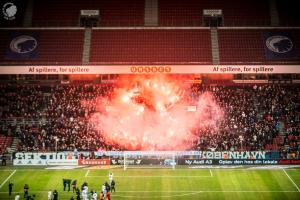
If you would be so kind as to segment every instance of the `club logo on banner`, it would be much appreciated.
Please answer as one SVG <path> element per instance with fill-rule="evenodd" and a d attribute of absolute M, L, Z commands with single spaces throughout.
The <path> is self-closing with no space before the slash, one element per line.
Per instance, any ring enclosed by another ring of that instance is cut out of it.
<path fill-rule="evenodd" d="M 281 33 L 283 32 L 278 33 L 268 32 L 264 32 L 263 35 L 265 51 L 266 58 L 269 59 L 275 59 L 290 58 L 294 58 L 298 55 L 296 55 L 295 46 L 292 38 L 290 34 L 288 33 Z"/>
<path fill-rule="evenodd" d="M 8 43 L 6 51 L 6 58 L 9 59 L 31 59 L 36 58 L 37 54 L 38 42 L 38 35 L 35 33 L 26 34 L 22 34 L 18 33 L 19 34 L 13 33 L 15 34 L 12 34 L 11 38 Z"/>
<path fill-rule="evenodd" d="M 14 3 L 10 2 L 5 3 L 2 7 L 2 11 L 4 18 L 4 19 L 9 20 L 14 20 L 17 13 L 17 7 Z"/>

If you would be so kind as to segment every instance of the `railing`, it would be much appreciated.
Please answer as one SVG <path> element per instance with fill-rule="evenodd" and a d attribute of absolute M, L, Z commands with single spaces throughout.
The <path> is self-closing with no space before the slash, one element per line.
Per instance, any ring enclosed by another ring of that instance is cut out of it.
<path fill-rule="evenodd" d="M 159 26 L 166 26 L 175 27 L 179 26 L 184 27 L 189 27 L 204 26 L 204 24 L 200 18 L 199 19 L 199 20 L 190 19 L 186 19 L 182 20 L 178 19 L 162 20 L 159 22 Z M 97 27 L 137 27 L 144 26 L 143 21 L 144 20 L 122 20 L 106 21 L 102 21 L 100 20 Z M 33 27 L 80 27 L 80 23 L 79 20 L 73 21 L 62 21 L 52 20 L 48 20 L 46 21 L 33 21 Z M 270 20 L 256 20 L 242 21 L 238 19 L 234 20 L 226 20 L 226 17 L 224 20 L 223 26 L 234 26 L 232 27 L 239 26 L 270 26 Z M 293 25 L 293 23 L 288 23 L 290 24 L 281 24 L 284 26 Z"/>
<path fill-rule="evenodd" d="M 204 27 L 205 25 L 200 17 L 198 20 L 192 19 L 183 19 L 185 20 L 178 19 L 174 19 L 160 20 L 157 27 Z M 224 19 L 222 26 L 227 27 L 270 27 L 271 25 L 270 20 L 241 20 L 237 18 L 236 20 L 231 19 L 229 20 L 225 18 Z M 71 21 L 52 20 L 42 21 L 38 21 L 34 20 L 32 24 L 32 28 L 43 27 L 81 27 L 79 20 Z M 144 23 L 143 20 L 125 20 L 103 21 L 100 20 L 96 27 L 144 27 Z M 300 23 L 298 22 L 281 22 L 278 26 L 285 27 L 299 27 Z M 10 28 L 17 27 L 22 27 L 21 23 L 14 23 L 16 24 L 4 25 L 6 24 L 0 25 L 1 28 L 10 27 Z"/>
<path fill-rule="evenodd" d="M 33 21 L 32 26 L 35 27 L 77 27 L 75 26 L 80 27 L 80 22 L 79 20 L 73 21 L 62 21 L 52 20 L 48 20 L 46 21 Z M 132 27 L 143 26 L 143 19 L 141 20 L 122 20 L 106 21 L 102 21 L 100 20 L 97 26 L 100 27 Z"/>

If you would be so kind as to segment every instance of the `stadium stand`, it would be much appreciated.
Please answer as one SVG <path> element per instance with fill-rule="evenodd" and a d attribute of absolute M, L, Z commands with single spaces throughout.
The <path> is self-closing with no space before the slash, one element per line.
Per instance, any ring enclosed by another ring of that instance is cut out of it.
<path fill-rule="evenodd" d="M 289 90 L 289 86 L 273 85 L 247 85 L 243 86 L 236 86 L 232 87 L 228 86 L 212 87 L 208 88 L 208 91 L 212 90 L 222 106 L 227 110 L 228 116 L 226 116 L 227 121 L 222 126 L 221 133 L 216 136 L 208 132 L 201 133 L 197 144 L 199 149 L 208 149 L 214 146 L 218 150 L 238 150 L 242 144 L 241 139 L 242 138 L 246 150 L 263 149 L 275 150 L 282 148 L 284 143 L 279 143 L 278 146 L 274 145 L 274 139 L 281 134 L 286 134 L 286 138 L 290 135 L 298 136 L 299 124 L 295 123 L 299 105 L 296 103 L 299 96 L 299 90 Z M 195 88 L 201 92 L 205 91 L 205 87 Z M 286 106 L 291 109 L 286 110 Z M 285 143 L 287 143 L 291 140 L 287 140 Z M 242 137 L 238 137 L 238 135 L 242 135 Z"/>
<path fill-rule="evenodd" d="M 0 64 L 7 64 L 11 65 L 15 64 L 17 65 L 36 64 L 41 64 L 45 65 L 50 64 L 59 64 L 63 65 L 72 64 L 81 64 L 82 59 L 84 32 L 83 30 L 65 30 L 37 30 L 31 29 L 33 30 L 0 30 L 0 48 L 4 50 L 0 52 Z M 9 47 L 9 43 L 11 40 L 14 33 L 22 34 L 26 35 L 37 34 L 37 52 L 35 57 L 31 58 L 19 58 L 17 59 L 13 57 L 8 59 L 7 54 L 7 50 Z"/>
<path fill-rule="evenodd" d="M 276 3 L 279 16 L 280 24 L 282 26 L 299 26 L 300 24 L 299 7 L 296 1 L 290 0 L 283 1 L 277 0 Z"/>
<path fill-rule="evenodd" d="M 14 20 L 10 20 L 0 19 L 0 27 L 22 27 L 24 24 L 24 20 L 36 27 L 55 26 L 79 26 L 79 16 L 80 10 L 87 9 L 96 9 L 100 11 L 100 26 L 144 26 L 145 1 L 137 0 L 119 0 L 103 1 L 89 0 L 83 1 L 77 0 L 73 1 L 69 0 L 64 1 L 54 0 L 48 0 L 42 1 L 34 0 L 32 7 L 26 8 L 29 1 L 25 0 L 23 1 L 13 1 L 18 10 Z M 270 1 L 264 1 L 254 0 L 256 1 L 246 0 L 242 4 L 237 0 L 229 0 L 225 2 L 220 0 L 209 1 L 209 0 L 200 1 L 194 0 L 188 0 L 184 1 L 176 0 L 171 3 L 167 0 L 158 0 L 159 26 L 202 26 L 202 15 L 203 9 L 222 9 L 224 17 L 224 26 L 269 26 L 271 23 L 272 11 L 270 9 Z M 292 26 L 299 25 L 299 21 L 297 2 L 292 0 L 282 1 L 272 1 L 277 9 L 274 13 L 278 13 L 280 21 L 278 25 L 285 26 Z M 32 13 L 32 20 L 24 17 L 27 8 Z M 0 4 L 1 8 L 4 5 Z"/>
<path fill-rule="evenodd" d="M 1 131 L 6 135 L 8 131 L 20 139 L 18 150 L 30 151 L 35 150 L 43 151 L 48 150 L 55 150 L 55 137 L 58 137 L 58 150 L 72 150 L 75 145 L 78 150 L 119 149 L 126 148 L 113 144 L 109 144 L 105 142 L 101 136 L 101 131 L 93 129 L 88 122 L 88 118 L 96 111 L 96 104 L 91 104 L 87 107 L 82 107 L 81 102 L 86 99 L 93 100 L 100 96 L 110 96 L 113 88 L 118 86 L 101 84 L 78 84 L 58 85 L 8 85 L 6 84 L 1 86 L 1 105 L 7 105 L 1 108 L 0 119 L 18 119 L 19 123 L 3 123 L 1 129 L 7 131 Z M 299 105 L 296 100 L 299 99 L 300 91 L 298 85 L 289 85 L 269 84 L 267 85 L 224 85 L 220 86 L 202 85 L 194 85 L 192 88 L 193 94 L 190 100 L 191 102 L 201 94 L 208 91 L 212 93 L 220 104 L 226 111 L 227 115 L 216 133 L 211 132 L 213 129 L 197 130 L 194 131 L 200 138 L 194 142 L 193 150 L 281 150 L 285 152 L 297 151 L 297 142 L 299 142 Z M 32 106 L 28 106 L 30 101 Z"/>
<path fill-rule="evenodd" d="M 243 1 L 243 3 L 237 0 L 221 1 L 222 0 L 210 1 L 186 0 L 187 1 L 176 0 L 171 3 L 167 0 L 159 0 L 160 26 L 202 26 L 202 17 L 203 9 L 222 9 L 224 17 L 224 26 L 263 26 L 270 25 L 270 19 L 268 1 L 261 1 L 257 0 L 253 1 L 249 0 Z M 252 11 L 255 9 L 255 12 Z"/>
<path fill-rule="evenodd" d="M 202 28 L 196 29 L 132 29 L 128 28 L 122 29 L 98 29 L 96 28 L 92 30 L 89 63 L 93 65 L 98 64 L 212 64 L 212 55 L 210 30 Z M 58 64 L 62 65 L 73 64 L 81 64 L 83 51 L 84 39 L 84 29 L 78 29 L 71 30 L 64 28 L 59 30 L 45 29 L 26 29 L 17 31 L 13 30 L 0 30 L 0 48 L 4 49 L 0 54 L 0 63 L 9 65 L 40 64 Z M 296 47 L 300 45 L 300 29 L 286 29 L 282 28 L 264 29 L 253 28 L 249 29 L 239 28 L 218 28 L 218 40 L 221 64 L 297 64 L 300 60 L 300 50 Z M 267 33 L 290 34 L 295 49 L 294 56 L 273 59 L 267 58 L 265 51 L 266 45 L 263 39 L 263 33 Z M 36 34 L 38 38 L 38 44 L 36 57 L 31 58 L 8 58 L 7 53 L 7 49 L 14 33 L 32 34 Z"/>
<path fill-rule="evenodd" d="M 264 42 L 262 36 L 264 32 L 278 33 L 285 32 L 291 34 L 295 47 L 300 47 L 300 31 L 296 28 L 282 28 L 266 27 L 258 28 L 258 26 L 269 26 L 271 22 L 269 6 L 269 1 L 247 0 L 242 3 L 237 0 L 220 1 L 178 0 L 171 1 L 159 0 L 159 26 L 176 26 L 176 28 L 165 27 L 143 28 L 144 23 L 145 1 L 139 0 L 114 0 L 104 1 L 88 0 L 84 1 L 34 0 L 32 25 L 39 28 L 16 29 L 0 29 L 0 65 L 81 65 L 83 52 L 85 30 L 79 27 L 79 13 L 81 9 L 99 9 L 101 17 L 99 26 L 127 26 L 120 29 L 113 27 L 92 28 L 92 32 L 89 65 L 106 64 L 212 64 L 211 32 L 209 28 L 197 28 L 193 26 L 202 26 L 202 9 L 223 9 L 225 28 L 218 28 L 218 46 L 220 54 L 220 64 L 300 64 L 300 50 L 295 48 L 295 57 L 272 60 L 266 58 Z M 11 135 L 20 139 L 17 151 L 38 151 L 71 150 L 75 147 L 79 150 L 121 150 L 127 147 L 106 143 L 101 134 L 88 124 L 88 117 L 95 112 L 95 104 L 88 109 L 82 108 L 81 100 L 94 99 L 98 96 L 110 96 L 115 86 L 100 84 L 83 84 L 49 85 L 45 83 L 33 85 L 27 84 L 0 84 L 0 118 L 1 134 L 10 136 L 0 136 L 0 154 L 12 143 Z M 194 85 L 193 99 L 205 91 L 212 92 L 218 102 L 229 113 L 216 135 L 209 130 L 194 130 L 199 137 L 193 144 L 193 150 L 281 150 L 283 158 L 292 158 L 299 145 L 299 100 L 300 96 L 299 85 L 294 84 L 288 85 L 279 84 L 257 85 L 250 84 L 240 85 L 203 85 Z M 7 58 L 7 50 L 11 38 L 14 33 L 33 34 L 37 35 L 37 54 L 34 58 L 26 59 Z M 280 25 L 299 25 L 297 5 L 290 0 L 286 1 L 276 1 Z M 25 4 L 26 0 L 16 6 L 19 8 L 15 21 L 0 20 L 0 27 L 21 27 L 24 23 Z M 57 28 L 56 26 L 71 26 L 72 28 Z M 55 26 L 49 29 L 40 27 Z M 54 145 L 58 137 L 58 146 Z M 230 26 L 243 26 L 236 28 Z"/>
<path fill-rule="evenodd" d="M 4 152 L 5 154 L 6 149 L 11 146 L 13 138 L 11 137 L 7 137 L 3 135 L 0 135 L 0 154 L 1 156 Z"/>
<path fill-rule="evenodd" d="M 280 33 L 285 32 L 290 33 L 293 38 L 294 43 L 295 47 L 300 45 L 300 31 L 297 29 L 292 30 L 282 29 L 232 29 L 218 29 L 218 36 L 220 55 L 220 60 L 221 64 L 258 64 L 262 63 L 267 64 L 278 64 L 299 63 L 300 59 L 300 52 L 297 48 L 295 57 L 289 58 L 285 58 L 275 59 L 271 60 L 266 58 L 265 51 L 265 46 L 263 38 L 263 32 Z"/>
<path fill-rule="evenodd" d="M 211 51 L 210 53 L 211 46 L 209 38 L 210 34 L 209 29 L 189 30 L 180 29 L 176 30 L 160 30 L 143 29 L 139 30 L 93 30 L 92 38 L 90 64 L 117 63 L 122 63 L 153 64 L 157 63 L 166 64 L 173 63 L 175 64 L 186 63 L 184 64 L 193 63 L 212 64 Z"/>
<path fill-rule="evenodd" d="M 33 15 L 33 26 L 79 26 L 79 18 L 80 10 L 99 10 L 101 16 L 100 21 L 100 26 L 143 26 L 144 22 L 144 1 L 138 0 L 116 0 L 104 1 L 88 0 L 84 1 L 76 0 L 69 0 L 65 1 L 55 0 L 49 0 L 41 1 L 35 0 L 34 4 Z"/>

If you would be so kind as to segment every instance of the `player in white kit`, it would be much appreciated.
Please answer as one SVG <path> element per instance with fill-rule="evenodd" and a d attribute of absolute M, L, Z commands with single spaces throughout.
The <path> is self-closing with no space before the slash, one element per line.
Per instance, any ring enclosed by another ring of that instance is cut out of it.
<path fill-rule="evenodd" d="M 106 191 L 107 193 L 105 184 L 103 184 L 102 187 L 102 191 L 104 195 L 105 198 L 106 196 Z"/>
<path fill-rule="evenodd" d="M 20 195 L 18 193 L 15 197 L 15 200 L 20 200 Z"/>
<path fill-rule="evenodd" d="M 111 171 L 109 174 L 109 184 L 111 188 L 111 183 L 113 179 L 113 173 Z"/>
<path fill-rule="evenodd" d="M 88 200 L 88 187 L 86 186 L 83 187 L 82 196 L 83 200 Z"/>
<path fill-rule="evenodd" d="M 93 200 L 97 200 L 97 192 L 95 191 L 92 196 L 92 198 Z"/>
<path fill-rule="evenodd" d="M 50 191 L 52 190 L 48 191 L 48 200 L 52 200 L 52 191 Z"/>

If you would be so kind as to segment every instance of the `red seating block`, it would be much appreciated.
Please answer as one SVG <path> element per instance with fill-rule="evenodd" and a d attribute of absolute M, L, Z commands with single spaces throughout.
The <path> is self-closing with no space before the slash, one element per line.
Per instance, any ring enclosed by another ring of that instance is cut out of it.
<path fill-rule="evenodd" d="M 79 18 L 80 10 L 90 9 L 95 10 L 99 10 L 100 14 L 100 26 L 142 26 L 144 23 L 144 0 L 103 0 L 99 1 L 95 0 L 67 0 L 63 1 L 59 0 L 44 0 L 42 1 L 35 1 L 33 13 L 33 25 L 38 26 L 79 26 Z"/>
<path fill-rule="evenodd" d="M 212 63 L 211 52 L 210 31 L 206 29 L 192 30 L 184 30 L 180 29 L 176 30 L 160 30 L 145 29 L 141 30 L 94 30 L 92 36 L 91 53 L 90 60 L 91 64 L 115 63 L 130 64 L 134 63 L 139 64 L 185 64 L 191 63 L 206 64 Z"/>
<path fill-rule="evenodd" d="M 178 0 L 169 1 L 167 0 L 159 0 L 159 5 L 160 25 L 165 26 L 197 26 L 202 24 L 202 17 L 203 9 L 222 9 L 224 17 L 224 26 L 254 26 L 269 25 L 270 21 L 269 8 L 268 1 L 250 0 L 245 0 L 242 2 L 238 0 L 229 0 L 225 1 L 219 0 L 209 0 L 205 1 L 193 0 L 184 0 L 186 1 Z"/>
<path fill-rule="evenodd" d="M 300 58 L 285 59 L 275 60 L 270 60 L 266 58 L 265 53 L 265 46 L 262 35 L 265 32 L 289 32 L 293 37 L 295 47 L 300 45 L 300 31 L 295 29 L 291 30 L 263 29 L 220 29 L 218 32 L 218 37 L 220 54 L 220 58 L 221 64 L 262 64 L 260 63 L 269 64 L 282 64 L 299 62 Z M 300 49 L 296 48 L 297 54 L 300 55 Z"/>

